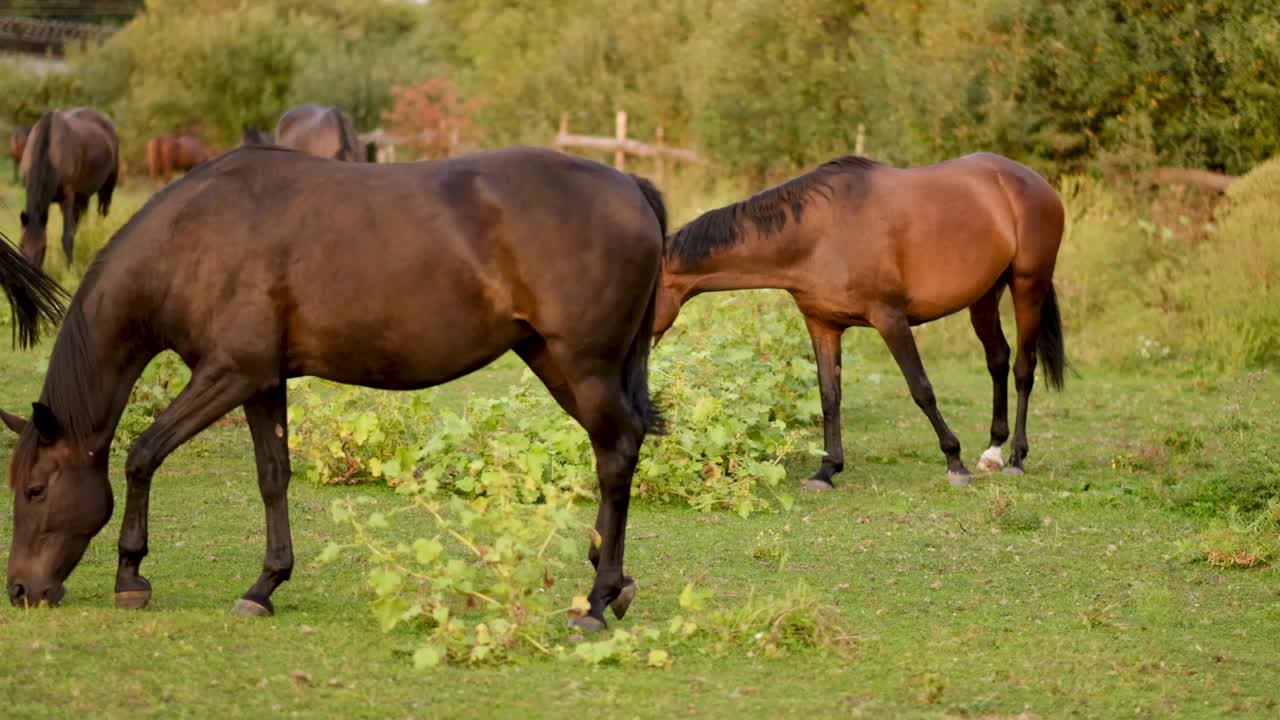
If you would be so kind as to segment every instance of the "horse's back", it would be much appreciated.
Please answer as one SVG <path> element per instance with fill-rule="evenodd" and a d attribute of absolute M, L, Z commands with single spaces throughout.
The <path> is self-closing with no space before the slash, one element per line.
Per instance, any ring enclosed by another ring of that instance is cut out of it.
<path fill-rule="evenodd" d="M 327 161 L 280 149 L 241 148 L 208 162 L 151 202 L 131 224 L 128 235 L 144 235 L 129 252 L 134 260 L 116 264 L 125 277 L 146 266 L 153 296 L 175 299 L 165 305 L 166 323 L 176 336 L 194 324 L 221 338 L 242 334 L 247 354 L 266 336 L 281 338 L 290 374 L 314 374 L 336 380 L 390 387 L 416 387 L 438 383 L 490 361 L 532 333 L 563 338 L 584 327 L 603 328 L 642 310 L 659 268 L 662 236 L 642 194 L 631 178 L 601 166 L 543 150 L 500 151 L 444 161 L 380 166 Z M 459 348 L 454 354 L 425 353 L 419 344 L 436 342 Z M 592 335 L 601 342 L 623 345 L 612 332 Z"/>

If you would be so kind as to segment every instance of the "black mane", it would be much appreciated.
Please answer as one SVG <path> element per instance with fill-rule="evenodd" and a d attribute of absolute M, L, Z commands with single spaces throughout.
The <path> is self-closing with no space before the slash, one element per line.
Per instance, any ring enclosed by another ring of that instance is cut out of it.
<path fill-rule="evenodd" d="M 741 239 L 743 221 L 750 221 L 761 235 L 776 233 L 786 226 L 788 208 L 794 221 L 799 222 L 805 206 L 815 194 L 828 194 L 831 189 L 829 182 L 834 175 L 865 172 L 881 166 L 877 162 L 861 156 L 847 156 L 828 161 L 813 171 L 761 192 L 747 199 L 703 214 L 677 231 L 667 245 L 666 256 L 683 264 L 696 263 L 717 250 L 737 244 Z"/>

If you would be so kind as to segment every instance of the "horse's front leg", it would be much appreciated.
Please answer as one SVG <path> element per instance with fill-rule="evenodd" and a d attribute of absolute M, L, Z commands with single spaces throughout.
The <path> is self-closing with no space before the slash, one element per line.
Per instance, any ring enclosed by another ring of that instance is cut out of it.
<path fill-rule="evenodd" d="M 115 586 L 117 607 L 132 609 L 144 608 L 150 601 L 151 585 L 139 572 L 141 563 L 148 551 L 148 534 L 149 496 L 152 477 L 167 456 L 178 447 L 249 397 L 251 384 L 226 365 L 212 362 L 196 366 L 191 380 L 174 401 L 138 439 L 130 451 L 126 463 L 127 496 L 119 543 L 119 562 Z"/>
<path fill-rule="evenodd" d="M 63 199 L 60 203 L 63 220 L 62 245 L 68 266 L 72 266 L 74 258 L 74 238 L 83 209 L 87 206 L 88 196 L 77 195 L 73 190 L 64 190 Z"/>
<path fill-rule="evenodd" d="M 232 612 L 244 616 L 266 616 L 275 613 L 270 596 L 280 585 L 291 577 L 294 561 L 288 513 L 287 495 L 291 472 L 288 445 L 286 386 L 283 381 L 246 402 L 244 408 L 253 441 L 260 489 L 266 513 L 266 552 L 262 573 L 257 581 L 235 604 Z"/>
<path fill-rule="evenodd" d="M 817 491 L 833 489 L 833 476 L 841 471 L 844 465 L 840 411 L 842 391 L 841 384 L 841 341 L 843 329 L 806 315 L 805 319 L 814 349 L 817 367 L 824 425 L 825 456 L 816 474 L 802 484 L 805 488 Z"/>

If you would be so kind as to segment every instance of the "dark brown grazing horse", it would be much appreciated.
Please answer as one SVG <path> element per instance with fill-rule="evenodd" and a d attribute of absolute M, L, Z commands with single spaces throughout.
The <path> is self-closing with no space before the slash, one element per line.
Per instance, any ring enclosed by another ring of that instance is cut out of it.
<path fill-rule="evenodd" d="M 272 592 L 292 574 L 293 558 L 286 499 L 289 472 L 285 379 L 305 375 L 389 390 L 432 387 L 471 372 L 514 349 L 591 437 L 602 497 L 596 526 L 603 542 L 588 551 L 597 571 L 583 628 L 603 628 L 606 605 L 622 616 L 636 585 L 623 575 L 623 547 L 631 479 L 644 435 L 659 430 L 660 418 L 648 395 L 647 366 L 665 226 L 662 197 L 650 183 L 599 164 L 540 149 L 503 150 L 432 162 L 378 165 L 335 162 L 277 148 L 245 147 L 213 159 L 154 196 L 100 252 L 72 300 L 50 358 L 44 389 L 30 422 L 5 416 L 21 432 L 10 467 L 16 515 L 8 568 L 8 593 L 14 604 L 56 603 L 63 594 L 63 583 L 113 510 L 107 473 L 110 443 L 131 389 L 148 361 L 165 348 L 177 352 L 193 371 L 189 384 L 131 448 L 126 463 L 127 490 L 115 591 L 122 608 L 147 605 L 152 590 L 138 569 L 147 552 L 148 504 L 152 475 L 171 452 L 233 408 L 243 405 L 253 440 L 267 522 L 267 550 L 262 575 L 235 606 L 240 615 L 270 614 Z"/>
<path fill-rule="evenodd" d="M 9 151 L 9 155 L 13 163 L 13 179 L 16 184 L 20 179 L 20 167 L 25 147 L 31 130 L 31 126 L 23 125 L 15 128 L 10 138 Z"/>
<path fill-rule="evenodd" d="M 158 178 L 167 183 L 175 172 L 187 172 L 209 159 L 210 153 L 203 143 L 198 138 L 188 135 L 177 136 L 169 135 L 160 135 L 147 143 L 147 158 L 149 175 L 153 180 Z"/>
<path fill-rule="evenodd" d="M 833 475 L 843 468 L 840 416 L 840 339 L 846 327 L 867 325 L 878 330 L 904 374 L 912 396 L 936 430 L 953 485 L 967 484 L 970 476 L 961 459 L 961 445 L 940 414 L 910 328 L 969 307 L 973 327 L 984 347 L 995 391 L 989 449 L 982 454 L 978 468 L 992 471 L 1004 466 L 1001 447 L 1008 437 L 1007 388 L 1010 350 L 1001 328 L 998 303 L 1005 288 L 1011 288 L 1017 327 L 1017 358 L 1014 370 L 1018 399 L 1016 431 L 1006 473 L 1021 474 L 1027 453 L 1026 416 L 1039 351 L 1050 385 L 1061 388 L 1065 362 L 1062 332 L 1052 277 L 1063 230 L 1063 207 L 1054 189 L 1039 175 L 1012 160 L 993 154 L 976 154 L 926 167 L 900 170 L 858 157 L 845 157 L 739 203 L 708 212 L 677 231 L 666 249 L 654 341 L 672 325 L 682 304 L 701 292 L 754 288 L 787 289 L 804 316 L 816 355 L 824 420 L 826 457 L 806 488 L 831 489 Z"/>
<path fill-rule="evenodd" d="M 59 202 L 63 217 L 62 245 L 68 261 L 72 261 L 74 236 L 80 219 L 87 210 L 90 196 L 97 193 L 99 214 L 107 216 L 118 175 L 118 139 L 113 123 L 102 114 L 89 108 L 46 112 L 33 127 L 22 160 L 22 171 L 26 179 L 26 210 L 21 213 L 22 233 L 21 252 L 38 267 L 43 267 L 46 247 L 46 227 L 50 204 Z"/>
<path fill-rule="evenodd" d="M 364 162 L 364 152 L 350 118 L 342 111 L 333 107 L 314 104 L 305 104 L 285 112 L 279 120 L 275 132 L 275 141 L 279 146 L 299 150 L 318 157 L 355 162 Z"/>

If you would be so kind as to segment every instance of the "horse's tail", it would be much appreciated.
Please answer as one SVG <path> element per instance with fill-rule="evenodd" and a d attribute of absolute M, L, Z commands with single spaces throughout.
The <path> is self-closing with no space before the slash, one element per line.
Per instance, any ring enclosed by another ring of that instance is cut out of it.
<path fill-rule="evenodd" d="M 655 435 L 665 434 L 665 424 L 660 408 L 650 394 L 648 383 L 648 359 L 651 347 L 650 340 L 656 312 L 657 296 L 660 286 L 660 278 L 656 277 L 636 335 L 624 359 L 623 375 L 624 389 L 631 405 L 642 420 L 646 434 Z M 649 180 L 638 176 L 631 175 L 645 198 L 658 222 L 664 245 L 667 231 L 667 213 L 661 193 Z"/>
<path fill-rule="evenodd" d="M 27 185 L 26 214 L 29 220 L 42 226 L 45 215 L 57 192 L 57 176 L 50 157 L 51 136 L 53 131 L 54 110 L 43 114 L 30 132 L 38 135 L 31 153 L 31 164 L 28 172 Z"/>
<path fill-rule="evenodd" d="M 1054 288 L 1051 281 L 1041 308 L 1041 319 L 1037 343 L 1039 359 L 1043 364 L 1045 377 L 1050 387 L 1060 391 L 1064 384 L 1064 375 L 1067 364 L 1060 312 Z"/>
<path fill-rule="evenodd" d="M 334 108 L 333 112 L 337 118 L 339 138 L 339 144 L 338 159 L 359 162 L 364 160 L 364 154 L 358 151 L 358 138 L 352 121 L 348 115 L 341 110 Z"/>
<path fill-rule="evenodd" d="M 6 237 L 0 243 L 0 286 L 9 300 L 13 322 L 13 341 L 21 347 L 29 347 L 38 342 L 40 333 L 44 326 L 56 326 L 65 311 L 66 293 L 55 281 L 13 249 Z"/>

